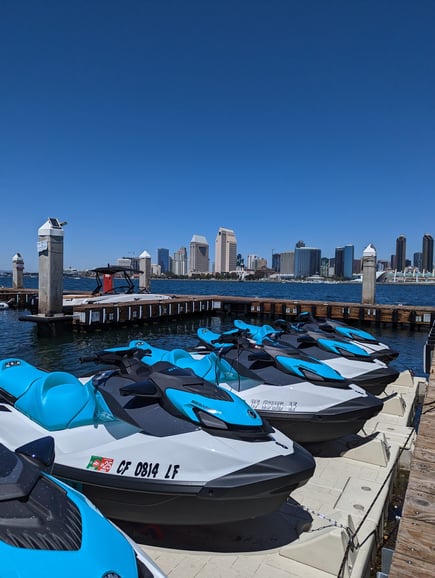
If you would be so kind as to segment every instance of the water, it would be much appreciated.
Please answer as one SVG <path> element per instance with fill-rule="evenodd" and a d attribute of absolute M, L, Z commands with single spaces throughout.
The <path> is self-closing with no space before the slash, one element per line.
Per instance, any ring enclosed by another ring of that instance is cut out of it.
<path fill-rule="evenodd" d="M 63 370 L 81 374 L 94 369 L 93 365 L 80 363 L 80 357 L 89 355 L 104 348 L 127 344 L 130 340 L 141 338 L 158 347 L 191 347 L 197 344 L 196 329 L 205 326 L 218 332 L 233 328 L 233 318 L 211 317 L 192 318 L 121 329 L 115 329 L 87 334 L 72 333 L 61 337 L 51 338 L 38 337 L 35 323 L 18 321 L 27 311 L 0 310 L 0 358 L 18 357 L 47 370 Z M 193 281 L 151 280 L 151 292 L 175 295 L 225 295 L 280 298 L 329 302 L 335 301 L 357 303 L 361 302 L 361 284 L 341 283 L 301 283 Z M 418 375 L 424 376 L 423 351 L 428 332 L 386 327 L 371 327 L 367 329 L 384 342 L 400 352 L 399 358 L 391 364 L 400 370 L 411 369 Z M 409 285 L 379 284 L 376 288 L 376 303 L 435 306 L 435 285 Z M 65 278 L 64 287 L 66 291 L 92 290 L 95 285 L 93 279 L 79 279 Z M 37 288 L 39 279 L 25 277 L 25 287 Z M 255 317 L 246 320 L 253 323 L 258 322 Z"/>

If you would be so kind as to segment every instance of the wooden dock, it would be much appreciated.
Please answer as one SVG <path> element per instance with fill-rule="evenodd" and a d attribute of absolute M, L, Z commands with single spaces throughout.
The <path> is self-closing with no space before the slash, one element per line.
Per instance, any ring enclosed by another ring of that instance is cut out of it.
<path fill-rule="evenodd" d="M 61 325 L 69 330 L 80 331 L 89 331 L 152 322 L 189 315 L 202 315 L 225 314 L 236 316 L 240 315 L 260 318 L 294 320 L 301 311 L 310 311 L 314 316 L 326 317 L 369 326 L 391 326 L 399 328 L 421 329 L 428 330 L 435 323 L 435 307 L 425 306 L 376 304 L 372 305 L 344 302 L 328 302 L 250 297 L 239 297 L 220 295 L 172 295 L 169 299 L 141 300 L 132 296 L 132 300 L 108 303 L 91 303 L 74 307 L 72 313 L 56 315 L 44 319 L 33 312 L 22 320 L 33 321 L 50 331 L 52 327 Z M 30 308 L 37 292 L 23 289 L 17 290 L 0 288 L 0 300 L 8 302 L 17 308 Z"/>
<path fill-rule="evenodd" d="M 420 421 L 411 463 L 410 472 L 403 510 L 394 552 L 388 578 L 426 578 L 435 576 L 435 504 L 434 500 L 435 490 L 435 358 L 433 356 L 426 394 L 424 399 Z"/>

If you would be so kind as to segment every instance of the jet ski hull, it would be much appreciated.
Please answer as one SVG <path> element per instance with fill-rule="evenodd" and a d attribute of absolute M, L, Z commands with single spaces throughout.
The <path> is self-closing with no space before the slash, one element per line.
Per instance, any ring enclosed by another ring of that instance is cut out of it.
<path fill-rule="evenodd" d="M 169 482 L 150 482 L 145 484 L 143 480 L 120 480 L 113 476 L 95 479 L 90 472 L 77 471 L 61 465 L 55 465 L 54 472 L 60 477 L 75 486 L 104 512 L 109 518 L 139 523 L 154 523 L 166 525 L 202 525 L 226 523 L 259 517 L 276 511 L 285 501 L 292 491 L 305 484 L 314 473 L 315 463 L 310 453 L 302 447 L 294 444 L 294 457 L 291 461 L 284 456 L 266 461 L 203 484 L 176 484 Z"/>
<path fill-rule="evenodd" d="M 286 435 L 304 445 L 315 443 L 322 443 L 358 433 L 364 426 L 367 420 L 377 415 L 383 407 L 382 401 L 378 400 L 379 404 L 374 404 L 372 399 L 361 398 L 314 413 L 294 413 L 291 420 L 281 412 L 256 410 L 270 423 Z"/>

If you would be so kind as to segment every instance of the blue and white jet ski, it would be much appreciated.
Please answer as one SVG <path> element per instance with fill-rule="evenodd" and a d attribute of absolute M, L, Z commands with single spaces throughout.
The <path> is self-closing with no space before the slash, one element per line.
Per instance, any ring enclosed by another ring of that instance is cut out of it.
<path fill-rule="evenodd" d="M 155 364 L 164 361 L 192 370 L 201 377 L 236 393 L 276 428 L 301 444 L 320 443 L 356 433 L 362 429 L 366 421 L 380 412 L 383 407 L 383 402 L 359 387 L 351 384 L 330 368 L 319 363 L 298 360 L 300 376 L 289 374 L 282 365 L 279 347 L 256 349 L 250 344 L 243 346 L 232 331 L 224 339 L 224 353 L 210 352 L 203 354 L 194 354 L 182 349 L 168 350 L 154 347 L 142 340 L 132 340 L 126 348 L 113 348 L 99 353 L 101 362 L 111 362 L 122 368 L 122 372 L 131 375 L 136 371 L 140 372 L 140 366 L 129 361 L 135 357 L 151 367 Z M 320 386 L 304 378 L 304 370 L 311 375 L 317 370 L 325 375 L 319 379 Z M 236 337 L 231 348 L 227 347 L 232 336 Z M 284 363 L 289 359 L 283 356 Z M 220 335 L 214 334 L 217 340 Z"/>
<path fill-rule="evenodd" d="M 253 344 L 260 345 L 277 343 L 286 346 L 291 350 L 299 351 L 333 368 L 345 378 L 366 390 L 374 395 L 379 395 L 383 393 L 387 385 L 395 381 L 399 375 L 399 371 L 367 353 L 363 349 L 356 345 L 322 337 L 316 332 L 307 332 L 303 334 L 295 332 L 286 332 L 277 329 L 267 324 L 261 326 L 247 323 L 241 320 L 234 320 L 235 327 L 245 332 Z M 347 355 L 341 355 L 345 348 Z"/>
<path fill-rule="evenodd" d="M 334 339 L 345 340 L 351 342 L 387 364 L 398 357 L 399 353 L 386 344 L 380 341 L 373 335 L 361 329 L 352 327 L 346 323 L 327 318 L 316 318 L 309 311 L 304 311 L 297 316 L 294 322 L 290 322 L 280 319 L 275 321 L 274 324 L 277 328 L 290 333 L 294 331 L 302 333 L 310 331 L 314 331 Z"/>
<path fill-rule="evenodd" d="M 115 370 L 100 372 L 84 383 L 68 372 L 46 372 L 17 357 L 0 361 L 0 442 L 10 447 L 16 447 L 43 435 L 51 435 L 55 439 L 56 455 L 53 472 L 58 477 L 79 487 L 108 517 L 127 521 L 162 524 L 214 524 L 257 517 L 277 510 L 295 488 L 306 483 L 313 474 L 316 465 L 310 453 L 264 421 L 251 407 L 234 394 L 205 381 L 192 372 L 164 363 L 150 369 L 143 364 L 140 379 L 134 379 Z"/>
<path fill-rule="evenodd" d="M 50 473 L 54 460 L 54 439 L 49 436 L 34 441 L 13 451 L 0 443 L 0 534 L 1 578 L 75 578 L 79 577 L 165 578 L 164 574 L 155 564 L 125 533 L 103 516 L 97 508 L 84 496 L 66 484 L 54 478 Z"/>

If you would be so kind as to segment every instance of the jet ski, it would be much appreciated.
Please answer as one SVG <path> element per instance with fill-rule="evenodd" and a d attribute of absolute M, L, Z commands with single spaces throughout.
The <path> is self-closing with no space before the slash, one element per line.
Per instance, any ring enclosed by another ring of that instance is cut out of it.
<path fill-rule="evenodd" d="M 0 442 L 13 448 L 39 436 L 52 435 L 55 441 L 56 455 L 53 471 L 56 476 L 76 486 L 110 518 L 143 523 L 192 525 L 221 523 L 257 517 L 278 510 L 293 490 L 307 482 L 313 474 L 316 465 L 310 453 L 267 423 L 241 398 L 200 378 L 191 371 L 163 363 L 148 369 L 143 363 L 140 377 L 134 380 L 116 370 L 100 371 L 84 382 L 66 371 L 46 372 L 17 357 L 0 360 Z"/>
<path fill-rule="evenodd" d="M 54 439 L 50 435 L 33 441 L 13 451 L 0 442 L 0 550 L 2 562 L 1 578 L 56 578 L 60 575 L 64 578 L 75 578 L 79 576 L 138 578 L 164 578 L 164 574 L 154 563 L 125 533 L 103 516 L 97 508 L 83 495 L 66 484 L 56 479 L 50 474 L 54 459 Z"/>
<path fill-rule="evenodd" d="M 315 332 L 309 332 L 302 334 L 295 332 L 285 332 L 266 324 L 261 326 L 247 323 L 241 320 L 235 320 L 234 325 L 245 332 L 254 344 L 259 345 L 274 342 L 302 352 L 311 357 L 316 359 L 338 371 L 343 377 L 358 385 L 374 395 L 379 395 L 383 393 L 387 385 L 395 381 L 399 375 L 399 371 L 367 353 L 356 345 L 343 343 L 347 352 L 347 356 L 342 355 L 343 345 L 335 340 L 327 340 Z M 351 351 L 356 352 L 352 357 Z"/>
<path fill-rule="evenodd" d="M 376 358 L 388 363 L 398 357 L 399 352 L 391 348 L 386 344 L 379 341 L 376 337 L 369 333 L 358 328 L 355 328 L 342 322 L 327 318 L 316 318 L 309 311 L 304 311 L 297 316 L 294 322 L 289 322 L 281 319 L 274 322 L 276 327 L 285 331 L 288 329 L 298 332 L 313 331 L 317 331 L 329 336 L 350 341 L 370 353 L 376 356 Z"/>
<path fill-rule="evenodd" d="M 126 348 L 112 348 L 99 353 L 100 362 L 113 362 L 130 376 L 141 367 L 128 361 L 133 357 L 152 367 L 156 363 L 167 361 L 179 367 L 191 369 L 196 375 L 236 393 L 270 423 L 295 441 L 303 445 L 328 441 L 356 433 L 362 429 L 366 421 L 380 412 L 383 407 L 383 402 L 359 387 L 349 383 L 339 375 L 328 383 L 325 379 L 319 380 L 320 386 L 301 377 L 289 374 L 280 363 L 279 347 L 264 347 L 260 351 L 244 340 L 245 345 L 240 346 L 240 339 L 232 332 L 226 337 L 225 346 L 232 337 L 233 348 L 225 347 L 225 352 L 222 356 L 212 351 L 205 354 L 196 355 L 182 349 L 168 350 L 154 347 L 142 340 L 132 340 Z M 318 362 L 320 369 L 325 366 L 327 375 L 336 373 L 330 368 Z M 309 369 L 311 376 L 314 372 L 314 362 Z"/>

